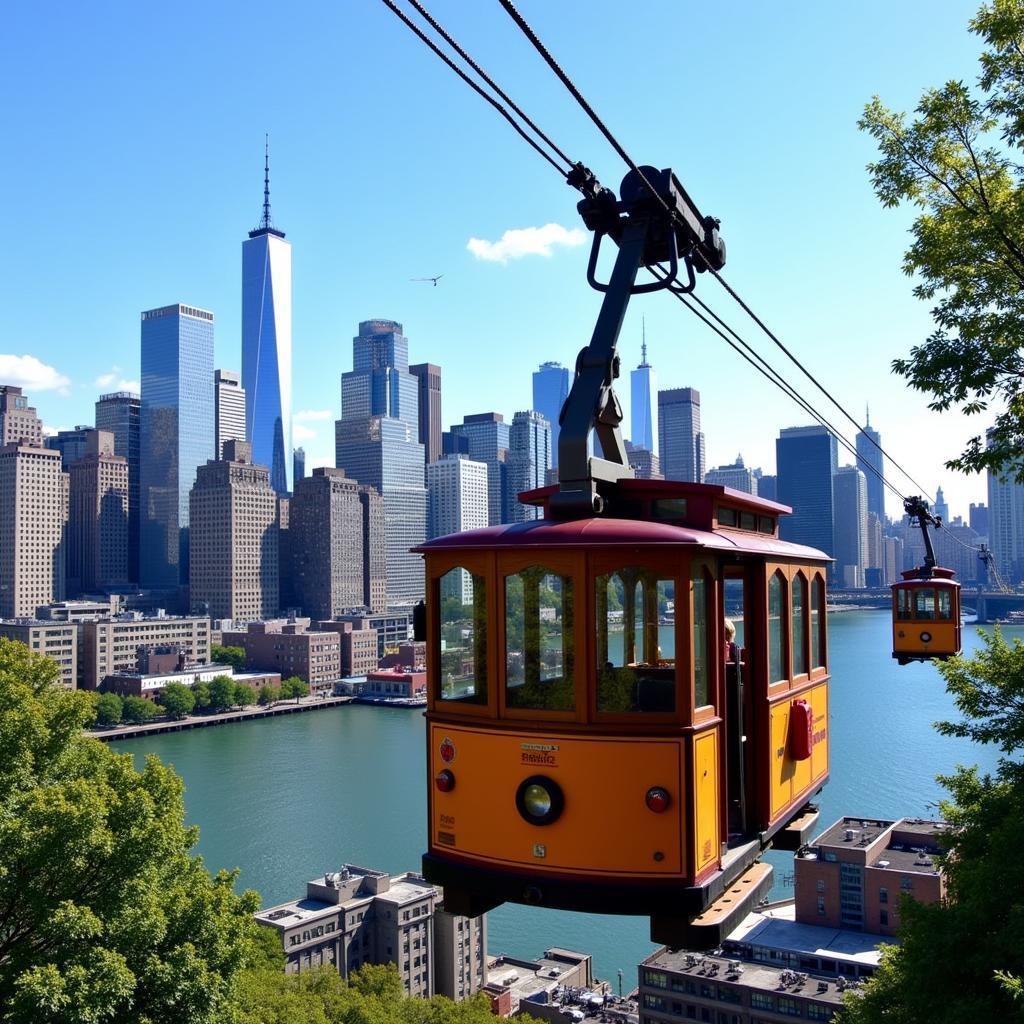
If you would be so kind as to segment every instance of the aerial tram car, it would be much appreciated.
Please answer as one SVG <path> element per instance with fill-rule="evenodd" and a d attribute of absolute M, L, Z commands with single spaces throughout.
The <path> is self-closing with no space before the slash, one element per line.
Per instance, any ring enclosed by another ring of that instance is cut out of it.
<path fill-rule="evenodd" d="M 725 265 L 717 221 L 702 217 L 672 173 L 644 167 L 661 200 L 657 203 L 634 171 L 625 177 L 618 198 L 590 178 L 577 184 L 586 197 L 578 206 L 594 238 L 587 280 L 605 294 L 592 339 L 577 357 L 575 380 L 560 417 L 559 484 L 520 495 L 542 518 L 435 539 L 421 546 L 426 568 L 428 843 L 423 874 L 444 887 L 447 910 L 475 916 L 505 902 L 582 911 L 650 916 L 652 940 L 695 948 L 715 946 L 767 893 L 772 869 L 758 859 L 769 844 L 795 849 L 809 838 L 818 816 L 810 800 L 829 778 L 829 675 L 826 611 L 827 554 L 779 539 L 779 523 L 789 508 L 720 486 L 633 478 L 619 430 L 621 411 L 612 387 L 619 370 L 616 342 L 630 295 L 662 288 L 691 291 L 697 272 Z M 595 280 L 599 246 L 606 235 L 619 245 L 609 283 Z M 726 597 L 742 613 L 742 647 L 728 641 Z M 668 266 L 664 281 L 636 285 L 639 267 Z M 598 435 L 602 457 L 587 453 L 591 428 Z"/>
<path fill-rule="evenodd" d="M 918 495 L 905 499 L 904 507 L 907 514 L 918 521 L 925 547 L 925 554 L 922 566 L 902 572 L 903 579 L 892 584 L 893 646 L 892 656 L 902 666 L 914 661 L 947 660 L 961 652 L 961 623 L 960 584 L 953 579 L 954 571 L 937 565 L 928 526 L 939 527 L 942 522 L 929 512 L 927 505 Z"/>

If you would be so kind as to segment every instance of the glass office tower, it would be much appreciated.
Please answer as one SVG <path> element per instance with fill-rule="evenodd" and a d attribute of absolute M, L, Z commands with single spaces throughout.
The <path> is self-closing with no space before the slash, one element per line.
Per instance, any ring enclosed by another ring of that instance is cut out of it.
<path fill-rule="evenodd" d="M 559 418 L 569 390 L 569 370 L 558 362 L 550 361 L 541 364 L 538 370 L 533 372 L 532 378 L 533 394 L 533 403 L 532 408 L 547 420 L 550 426 L 551 466 L 558 467 L 558 442 L 560 430 Z"/>
<path fill-rule="evenodd" d="M 634 445 L 652 453 L 656 452 L 655 442 L 658 436 L 658 408 L 655 398 L 656 393 L 655 374 L 647 360 L 646 341 L 642 345 L 642 361 L 630 374 L 631 388 L 631 440 Z"/>
<path fill-rule="evenodd" d="M 189 493 L 196 477 L 196 469 L 209 458 L 214 430 L 214 314 L 191 306 L 177 304 L 142 312 L 141 338 L 140 483 L 140 583 L 147 587 L 175 587 L 188 581 L 188 552 Z"/>
<path fill-rule="evenodd" d="M 782 428 L 776 442 L 777 500 L 793 509 L 792 515 L 780 517 L 779 536 L 785 540 L 819 549 L 830 555 L 834 554 L 834 505 L 833 480 L 838 464 L 838 447 L 836 438 L 822 425 Z"/>
<path fill-rule="evenodd" d="M 246 396 L 246 433 L 252 448 L 253 463 L 269 467 L 271 484 L 280 495 L 292 491 L 292 317 L 291 244 L 285 240 L 285 234 L 273 226 L 270 214 L 268 162 L 265 166 L 264 208 L 260 226 L 252 231 L 242 245 L 242 383 Z"/>
<path fill-rule="evenodd" d="M 869 415 L 866 424 L 856 436 L 857 466 L 865 475 L 867 490 L 868 511 L 876 513 L 881 523 L 885 524 L 884 479 L 884 466 L 879 433 L 870 426 Z"/>
<path fill-rule="evenodd" d="M 102 395 L 95 405 L 95 421 L 96 429 L 109 431 L 114 434 L 114 453 L 127 459 L 128 463 L 129 512 L 129 538 L 128 571 L 130 581 L 137 582 L 139 578 L 140 470 L 140 426 L 141 404 L 140 396 L 131 392 L 124 391 Z"/>

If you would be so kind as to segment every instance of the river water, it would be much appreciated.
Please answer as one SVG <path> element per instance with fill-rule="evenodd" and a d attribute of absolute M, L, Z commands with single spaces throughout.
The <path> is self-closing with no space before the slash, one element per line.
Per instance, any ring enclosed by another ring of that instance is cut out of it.
<path fill-rule="evenodd" d="M 420 711 L 349 706 L 264 720 L 117 742 L 114 749 L 141 757 L 152 752 L 173 765 L 185 780 L 187 818 L 200 827 L 199 849 L 210 869 L 240 867 L 242 886 L 258 889 L 266 906 L 305 894 L 305 881 L 347 862 L 398 872 L 418 868 L 426 834 L 424 721 Z M 830 615 L 832 779 L 820 796 L 822 827 L 844 814 L 871 817 L 930 816 L 944 793 L 934 776 L 950 772 L 959 763 L 994 767 L 998 752 L 937 735 L 931 723 L 956 714 L 936 669 L 928 663 L 900 667 L 890 658 L 890 621 L 887 611 L 853 611 Z M 598 977 L 613 980 L 622 969 L 624 990 L 636 985 L 636 964 L 652 951 L 645 919 L 574 914 L 507 905 L 489 914 L 489 952 L 533 957 L 552 944 L 593 953 Z M 775 899 L 786 895 L 786 877 L 792 870 L 791 854 L 769 853 L 776 870 Z M 979 645 L 975 627 L 964 627 L 964 647 L 967 654 Z M 1007 636 L 1024 635 L 1024 628 L 1003 627 Z"/>

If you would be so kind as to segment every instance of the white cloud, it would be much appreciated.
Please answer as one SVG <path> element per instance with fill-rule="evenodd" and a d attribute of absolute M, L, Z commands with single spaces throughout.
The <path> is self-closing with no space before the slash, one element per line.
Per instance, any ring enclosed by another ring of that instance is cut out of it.
<path fill-rule="evenodd" d="M 105 391 L 129 391 L 137 393 L 141 390 L 140 381 L 126 378 L 121 376 L 122 372 L 120 367 L 114 366 L 111 371 L 100 375 L 94 380 L 94 386 Z"/>
<path fill-rule="evenodd" d="M 24 388 L 27 392 L 38 391 L 57 390 L 59 394 L 65 395 L 69 393 L 70 380 L 54 368 L 29 355 L 0 354 L 0 381 Z"/>
<path fill-rule="evenodd" d="M 304 426 L 300 423 L 293 423 L 293 440 L 296 442 L 303 442 L 312 440 L 317 437 L 316 431 L 310 428 Z"/>
<path fill-rule="evenodd" d="M 530 255 L 550 257 L 554 246 L 576 247 L 584 244 L 588 237 L 586 232 L 578 228 L 568 229 L 556 223 L 550 223 L 543 226 L 507 230 L 498 242 L 492 242 L 472 237 L 467 244 L 467 249 L 478 259 L 491 262 L 504 263 Z"/>
<path fill-rule="evenodd" d="M 293 422 L 296 421 L 302 422 L 307 421 L 327 421 L 335 418 L 331 410 L 324 410 L 309 409 L 297 411 L 293 415 Z"/>

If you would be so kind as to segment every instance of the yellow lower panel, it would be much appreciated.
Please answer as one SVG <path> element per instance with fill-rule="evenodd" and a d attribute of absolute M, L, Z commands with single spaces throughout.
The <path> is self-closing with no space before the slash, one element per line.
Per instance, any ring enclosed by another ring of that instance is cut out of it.
<path fill-rule="evenodd" d="M 685 803 L 681 739 L 584 737 L 551 733 L 513 733 L 433 723 L 429 726 L 430 810 L 430 848 L 490 861 L 498 866 L 588 874 L 677 875 L 683 874 Z M 558 820 L 543 826 L 526 822 L 516 807 L 516 792 L 524 780 L 538 774 L 556 782 L 564 794 L 564 810 Z M 667 811 L 654 814 L 645 803 L 646 792 L 655 785 L 667 789 L 672 800 Z M 455 787 L 449 792 L 440 792 L 432 781 L 445 767 L 455 775 Z"/>
<path fill-rule="evenodd" d="M 694 744 L 695 832 L 696 870 L 698 874 L 712 863 L 717 861 L 719 849 L 719 787 L 717 732 L 708 732 L 696 738 Z"/>
<path fill-rule="evenodd" d="M 802 804 L 828 773 L 829 759 L 828 698 L 828 683 L 823 682 L 809 690 L 805 690 L 773 705 L 771 709 L 771 744 L 772 766 L 771 817 L 773 821 L 791 805 Z M 814 738 L 810 758 L 795 760 L 791 755 L 789 740 L 789 722 L 792 699 L 806 700 L 811 706 Z"/>

